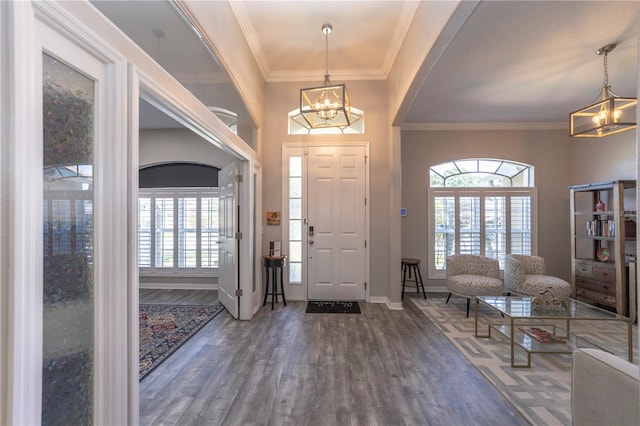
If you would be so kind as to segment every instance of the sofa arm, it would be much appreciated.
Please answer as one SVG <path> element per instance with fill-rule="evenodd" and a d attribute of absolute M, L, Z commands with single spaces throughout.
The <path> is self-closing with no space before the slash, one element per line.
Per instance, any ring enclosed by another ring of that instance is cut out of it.
<path fill-rule="evenodd" d="M 577 349 L 573 355 L 571 391 L 571 401 L 573 422 L 573 426 L 594 425 L 631 425 L 638 426 L 640 417 L 640 371 L 637 365 L 632 364 L 616 356 L 597 349 Z"/>

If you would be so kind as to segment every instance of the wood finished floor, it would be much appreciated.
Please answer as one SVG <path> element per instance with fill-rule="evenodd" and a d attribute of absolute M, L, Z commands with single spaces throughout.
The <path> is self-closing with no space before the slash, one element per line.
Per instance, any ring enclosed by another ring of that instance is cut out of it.
<path fill-rule="evenodd" d="M 216 303 L 218 299 L 216 290 L 184 290 L 174 289 L 170 290 L 162 289 L 139 289 L 139 303 L 144 304 L 165 304 L 206 305 Z"/>
<path fill-rule="evenodd" d="M 224 311 L 140 383 L 140 422 L 144 425 L 528 425 L 527 421 L 480 374 L 409 300 L 405 300 L 405 311 L 392 311 L 382 304 L 361 304 L 362 314 L 305 314 L 305 302 L 291 302 L 285 307 L 280 303 L 273 312 L 269 306 L 260 309 L 252 321 L 235 321 Z"/>

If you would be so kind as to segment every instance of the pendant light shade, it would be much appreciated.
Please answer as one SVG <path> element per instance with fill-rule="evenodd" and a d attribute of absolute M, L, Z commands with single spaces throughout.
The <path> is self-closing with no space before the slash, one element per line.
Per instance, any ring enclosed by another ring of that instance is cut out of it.
<path fill-rule="evenodd" d="M 594 138 L 607 136 L 636 128 L 636 118 L 637 98 L 629 98 L 621 97 L 614 93 L 608 83 L 607 60 L 607 55 L 616 48 L 616 44 L 609 44 L 597 50 L 596 53 L 604 56 L 604 80 L 600 95 L 600 100 L 592 104 L 570 114 L 570 134 L 574 137 L 590 137 Z"/>
<path fill-rule="evenodd" d="M 318 87 L 304 88 L 300 90 L 300 113 L 311 128 L 344 127 L 350 125 L 351 106 L 346 86 L 345 84 L 331 84 L 328 69 L 328 36 L 332 29 L 331 24 L 324 24 L 321 29 L 325 35 L 325 68 L 324 85 Z"/>

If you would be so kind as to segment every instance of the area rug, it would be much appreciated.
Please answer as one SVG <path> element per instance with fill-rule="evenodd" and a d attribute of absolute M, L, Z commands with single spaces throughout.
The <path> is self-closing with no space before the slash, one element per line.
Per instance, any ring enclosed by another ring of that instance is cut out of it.
<path fill-rule="evenodd" d="M 466 299 L 453 297 L 447 305 L 445 299 L 437 298 L 424 299 L 412 298 L 413 302 L 456 347 L 516 408 L 532 425 L 571 425 L 571 355 L 532 354 L 532 368 L 512 368 L 510 362 L 510 348 L 508 340 L 494 331 L 491 338 L 476 338 L 473 305 L 468 319 L 466 316 Z M 626 360 L 626 327 L 621 323 L 591 321 L 572 323 L 572 331 L 582 335 L 588 334 L 590 340 L 609 349 Z M 496 323 L 502 320 L 499 314 L 487 307 L 480 306 L 479 321 L 483 326 L 480 330 L 486 334 L 486 322 Z M 526 363 L 526 355 L 522 350 L 516 349 L 518 363 Z M 636 341 L 634 352 L 636 364 L 638 350 Z M 638 330 L 634 325 L 634 341 Z"/>
<path fill-rule="evenodd" d="M 306 313 L 354 313 L 358 314 L 361 313 L 358 301 L 308 301 L 306 309 Z"/>
<path fill-rule="evenodd" d="M 219 304 L 207 305 L 176 305 L 154 304 L 140 304 L 139 309 L 139 352 L 140 356 L 139 371 L 140 381 L 162 363 L 199 330 L 222 311 L 223 307 Z"/>

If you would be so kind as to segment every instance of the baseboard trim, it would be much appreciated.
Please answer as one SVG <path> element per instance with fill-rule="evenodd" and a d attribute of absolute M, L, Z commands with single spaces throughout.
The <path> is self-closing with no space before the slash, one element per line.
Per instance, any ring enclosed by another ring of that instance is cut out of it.
<path fill-rule="evenodd" d="M 402 310 L 404 309 L 402 303 L 403 302 L 391 302 L 388 297 L 384 296 L 380 297 L 370 297 L 369 302 L 370 303 L 377 303 L 386 304 L 389 309 L 394 310 Z"/>
<path fill-rule="evenodd" d="M 187 284 L 179 283 L 140 283 L 139 286 L 140 289 L 173 289 L 196 290 L 218 290 L 218 284 L 207 284 L 191 283 Z"/>

